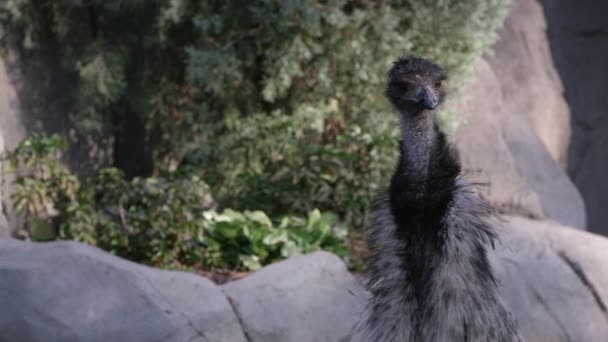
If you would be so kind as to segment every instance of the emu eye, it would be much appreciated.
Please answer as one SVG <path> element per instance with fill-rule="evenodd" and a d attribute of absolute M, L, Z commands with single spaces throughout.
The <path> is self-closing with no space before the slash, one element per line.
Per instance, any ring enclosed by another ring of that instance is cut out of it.
<path fill-rule="evenodd" d="M 442 86 L 442 82 L 440 81 L 439 81 L 435 83 L 434 86 L 435 90 L 439 90 Z"/>

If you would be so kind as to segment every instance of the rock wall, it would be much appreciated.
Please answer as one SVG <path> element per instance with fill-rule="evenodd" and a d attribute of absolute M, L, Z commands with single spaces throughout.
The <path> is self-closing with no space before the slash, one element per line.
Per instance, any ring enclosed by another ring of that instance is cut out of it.
<path fill-rule="evenodd" d="M 499 38 L 493 47 L 491 53 L 485 58 L 498 81 L 500 86 L 504 111 L 510 117 L 519 118 L 529 125 L 544 144 L 550 155 L 562 165 L 566 165 L 571 132 L 570 125 L 570 110 L 564 96 L 564 88 L 554 65 L 548 40 L 546 21 L 541 4 L 535 0 L 516 0 L 504 25 L 498 32 Z"/>
<path fill-rule="evenodd" d="M 19 103 L 16 90 L 8 75 L 7 66 L 4 60 L 0 60 L 0 156 L 4 157 L 0 161 L 0 238 L 5 238 L 10 236 L 14 229 L 15 223 L 15 217 L 9 214 L 12 210 L 9 199 L 11 190 L 10 185 L 12 178 L 8 170 L 8 164 L 6 160 L 6 153 L 15 147 L 17 142 L 25 135 L 25 130 L 21 121 L 17 108 Z"/>
<path fill-rule="evenodd" d="M 543 0 L 543 6 L 548 24 L 548 34 L 551 50 L 558 72 L 564 83 L 566 97 L 572 112 L 572 136 L 568 161 L 568 172 L 585 199 L 587 212 L 589 230 L 608 236 L 608 182 L 605 177 L 608 173 L 608 91 L 606 85 L 606 76 L 608 76 L 608 22 L 606 18 L 608 11 L 608 2 L 592 0 L 569 1 Z"/>
<path fill-rule="evenodd" d="M 518 321 L 520 330 L 526 341 L 560 341 L 567 342 L 604 341 L 608 340 L 608 313 L 606 307 L 608 292 L 608 254 L 606 249 L 608 242 L 606 238 L 579 231 L 553 223 L 534 221 L 516 217 L 508 217 L 510 222 L 501 233 L 502 243 L 490 255 L 499 280 L 502 285 L 502 294 Z"/>
<path fill-rule="evenodd" d="M 463 95 L 455 110 L 464 123 L 452 134 L 465 168 L 469 170 L 470 178 L 488 185 L 480 187 L 480 195 L 503 213 L 538 219 L 551 220 L 582 229 L 586 227 L 584 203 L 578 191 L 564 170 L 570 134 L 570 112 L 563 96 L 563 88 L 553 66 L 545 33 L 544 17 L 541 6 L 535 0 L 523 0 L 516 2 L 500 33 L 493 53 L 480 61 L 472 81 L 463 91 Z"/>
<path fill-rule="evenodd" d="M 220 287 L 198 275 L 154 269 L 123 260 L 95 248 L 74 242 L 35 243 L 0 239 L 0 342 L 75 341 L 111 341 L 290 342 L 335 342 L 348 335 L 362 313 L 368 297 L 361 284 L 351 275 L 338 257 L 324 251 L 292 258 L 269 266 L 245 278 Z M 560 341 L 569 342 L 608 341 L 608 313 L 606 307 L 608 296 L 608 239 L 556 224 L 513 217 L 501 232 L 502 242 L 489 254 L 501 285 L 502 295 L 518 321 L 521 333 L 528 342 Z"/>

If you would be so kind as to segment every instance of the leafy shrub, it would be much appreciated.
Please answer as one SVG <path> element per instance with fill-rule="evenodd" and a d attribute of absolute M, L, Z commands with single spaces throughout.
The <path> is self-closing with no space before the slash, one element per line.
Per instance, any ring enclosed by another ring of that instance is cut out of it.
<path fill-rule="evenodd" d="M 11 195 L 15 209 L 24 215 L 26 220 L 30 221 L 32 229 L 19 231 L 25 238 L 33 233 L 38 240 L 50 239 L 54 235 L 50 227 L 50 220 L 57 215 L 61 209 L 57 204 L 74 201 L 78 195 L 80 188 L 80 181 L 58 160 L 61 150 L 67 147 L 67 141 L 58 135 L 34 135 L 20 143 L 11 156 L 10 161 L 11 168 L 26 173 L 15 179 L 14 189 Z"/>
<path fill-rule="evenodd" d="M 205 212 L 204 229 L 206 236 L 201 238 L 199 242 L 204 245 L 204 258 L 212 267 L 229 268 L 243 267 L 250 270 L 254 270 L 273 261 L 299 254 L 306 253 L 322 249 L 327 250 L 344 257 L 347 253 L 343 240 L 346 238 L 347 230 L 345 225 L 338 224 L 338 216 L 332 213 L 326 213 L 322 214 L 316 209 L 310 212 L 307 218 L 292 216 L 283 217 L 276 226 L 262 211 L 246 211 L 242 213 L 228 209 L 219 214 L 214 211 Z"/>
<path fill-rule="evenodd" d="M 335 211 L 349 223 L 359 227 L 363 224 L 372 199 L 383 189 L 382 180 L 394 166 L 398 149 L 393 130 L 396 119 L 372 128 L 364 126 L 352 125 L 346 128 L 340 119 L 329 115 L 324 119 L 315 113 L 300 113 L 290 117 L 276 113 L 269 116 L 261 114 L 228 122 L 226 131 L 216 140 L 211 148 L 201 149 L 199 154 L 192 154 L 190 158 L 201 158 L 191 162 L 195 165 L 215 165 L 203 170 L 205 178 L 212 187 L 217 199 L 224 205 L 240 209 L 257 209 L 273 213 L 296 213 L 302 215 L 316 208 Z"/>
<path fill-rule="evenodd" d="M 32 227 L 46 227 L 42 239 L 53 239 L 55 234 L 49 231 L 52 226 L 52 219 L 59 218 L 61 222 L 57 236 L 63 239 L 74 239 L 98 246 L 127 259 L 163 267 L 197 267 L 206 269 L 221 268 L 254 270 L 268 263 L 293 255 L 321 249 L 329 250 L 339 255 L 345 255 L 344 239 L 346 235 L 346 226 L 338 223 L 338 215 L 311 210 L 307 218 L 286 215 L 274 224 L 263 211 L 246 211 L 242 213 L 228 209 L 218 213 L 213 209 L 214 203 L 207 185 L 196 176 L 170 174 L 166 177 L 134 178 L 128 182 L 120 170 L 113 168 L 102 169 L 96 176 L 81 182 L 59 162 L 60 153 L 67 143 L 59 136 L 36 135 L 23 141 L 11 155 L 11 164 L 25 174 L 17 177 L 13 197 L 17 210 L 26 215 L 26 227 L 24 237 L 41 240 L 41 232 L 31 231 Z"/>
<path fill-rule="evenodd" d="M 200 216 L 213 204 L 207 185 L 196 177 L 175 179 L 159 177 L 135 178 L 128 182 L 120 170 L 112 168 L 102 169 L 96 177 L 85 183 L 81 190 L 77 200 L 68 204 L 61 218 L 60 238 L 74 239 L 90 243 L 128 259 L 160 266 L 167 265 L 193 265 L 194 249 L 201 248 L 192 244 L 200 227 Z"/>

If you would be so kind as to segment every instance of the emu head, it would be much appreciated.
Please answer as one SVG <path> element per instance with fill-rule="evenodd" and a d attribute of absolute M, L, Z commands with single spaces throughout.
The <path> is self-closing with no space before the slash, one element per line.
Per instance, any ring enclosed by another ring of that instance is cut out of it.
<path fill-rule="evenodd" d="M 428 110 L 433 110 L 442 102 L 445 96 L 445 90 L 442 82 L 447 79 L 447 74 L 441 67 L 426 59 L 414 56 L 405 56 L 397 59 L 388 73 L 388 82 L 386 91 L 386 95 L 394 106 L 401 112 L 407 112 L 411 114 Z"/>

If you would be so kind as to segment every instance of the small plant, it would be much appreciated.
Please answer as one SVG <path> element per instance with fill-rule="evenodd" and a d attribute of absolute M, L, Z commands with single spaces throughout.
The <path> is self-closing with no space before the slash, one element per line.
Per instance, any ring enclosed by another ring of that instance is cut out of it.
<path fill-rule="evenodd" d="M 246 211 L 242 213 L 228 209 L 220 213 L 210 211 L 205 213 L 204 230 L 207 236 L 201 236 L 198 242 L 205 246 L 206 259 L 214 264 L 210 266 L 222 268 L 244 268 L 250 270 L 255 270 L 268 263 L 295 255 L 323 249 L 328 250 L 343 257 L 348 253 L 343 243 L 347 233 L 346 225 L 338 224 L 337 215 L 330 213 L 321 213 L 316 209 L 310 212 L 307 218 L 292 216 L 283 217 L 276 226 L 265 213 L 260 211 Z"/>
<path fill-rule="evenodd" d="M 15 210 L 24 215 L 25 219 L 30 223 L 29 229 L 21 229 L 19 233 L 24 237 L 30 237 L 37 240 L 46 240 L 54 238 L 56 232 L 50 222 L 64 209 L 61 205 L 74 201 L 78 194 L 80 187 L 80 182 L 59 160 L 62 150 L 67 147 L 67 141 L 59 135 L 34 135 L 20 143 L 10 156 L 10 163 L 11 169 L 19 174 L 15 179 L 14 190 L 11 196 Z"/>

